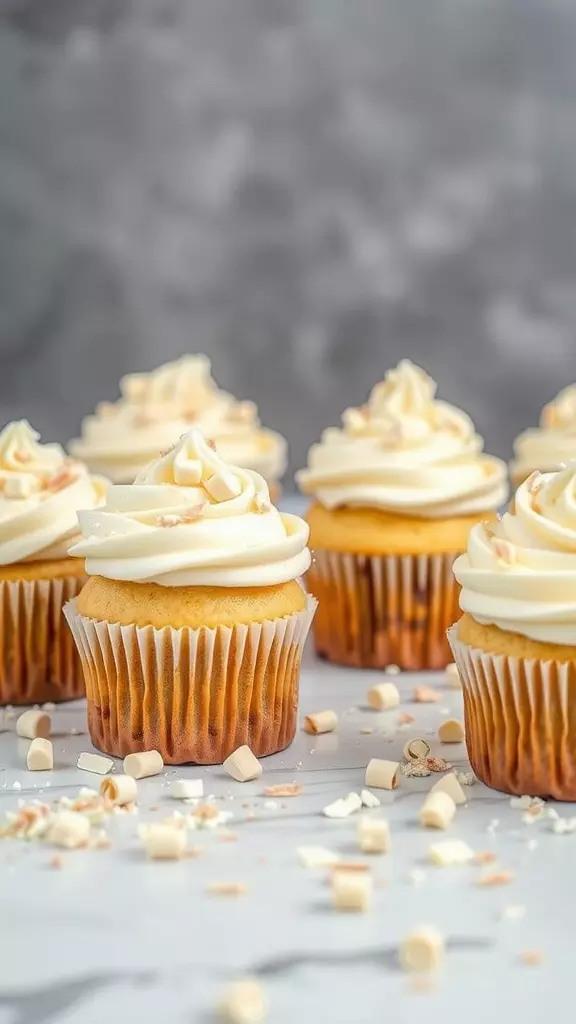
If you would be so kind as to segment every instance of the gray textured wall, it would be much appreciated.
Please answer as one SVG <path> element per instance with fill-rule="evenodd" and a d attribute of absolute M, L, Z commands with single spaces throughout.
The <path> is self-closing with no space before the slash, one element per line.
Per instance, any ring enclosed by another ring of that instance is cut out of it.
<path fill-rule="evenodd" d="M 468 408 L 493 451 L 508 455 L 511 438 L 558 388 L 576 377 L 576 58 L 576 0 L 0 0 L 0 411 L 3 419 L 26 413 L 46 435 L 66 439 L 95 400 L 115 396 L 117 377 L 130 368 L 146 368 L 184 351 L 208 351 L 222 385 L 259 403 L 263 418 L 290 437 L 294 466 L 302 463 L 309 442 L 402 354 L 418 359 L 440 382 L 442 395 Z"/>

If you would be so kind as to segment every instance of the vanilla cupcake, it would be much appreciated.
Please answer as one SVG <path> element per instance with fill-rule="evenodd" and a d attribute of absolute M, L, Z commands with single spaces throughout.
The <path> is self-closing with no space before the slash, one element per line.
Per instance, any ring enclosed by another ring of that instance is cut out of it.
<path fill-rule="evenodd" d="M 538 428 L 530 428 L 520 433 L 513 445 L 514 458 L 510 464 L 510 472 L 514 488 L 518 487 L 535 469 L 544 472 L 556 472 L 576 457 L 576 385 L 570 385 L 562 390 L 555 399 L 542 409 Z"/>
<path fill-rule="evenodd" d="M 227 392 L 219 390 L 211 375 L 211 363 L 204 355 L 182 357 L 151 372 L 130 374 L 120 381 L 121 399 L 114 403 L 101 402 L 94 414 L 83 420 L 81 438 L 70 442 L 71 453 L 80 458 L 95 472 L 102 473 L 114 483 L 132 483 L 138 473 L 156 457 L 159 451 L 173 444 L 194 425 L 216 444 L 225 461 L 260 473 L 278 496 L 279 482 L 286 469 L 287 445 L 282 435 L 261 426 L 254 403 L 249 401 L 238 402 Z"/>
<path fill-rule="evenodd" d="M 483 444 L 467 414 L 435 398 L 436 385 L 424 371 L 405 359 L 373 390 L 365 407 L 345 410 L 342 427 L 328 429 L 310 451 L 307 469 L 296 475 L 301 490 L 315 499 L 308 513 L 313 563 L 308 579 L 310 590 L 320 601 L 313 631 L 318 653 L 334 662 L 378 669 L 392 662 L 406 669 L 442 668 L 450 659 L 445 632 L 456 616 L 458 592 L 452 573 L 453 559 L 465 549 L 469 528 L 483 518 L 492 516 L 507 497 L 506 467 L 503 462 L 482 452 Z"/>
<path fill-rule="evenodd" d="M 464 615 L 448 634 L 462 682 L 466 722 L 466 737 L 471 764 L 479 778 L 488 785 L 511 794 L 549 796 L 563 800 L 576 800 L 576 522 L 576 463 L 557 473 L 531 475 L 516 492 L 514 513 L 507 512 L 498 523 L 476 525 L 470 533 L 467 552 L 455 562 L 454 573 L 462 587 L 460 602 Z"/>
<path fill-rule="evenodd" d="M 62 613 L 63 604 L 80 591 L 85 580 L 83 560 L 68 556 L 68 546 L 79 534 L 77 511 L 78 507 L 95 508 L 103 499 L 105 482 L 91 477 L 83 465 L 67 457 L 59 444 L 38 444 L 39 436 L 25 420 L 7 425 L 0 434 L 0 704 L 23 704 L 70 699 L 83 695 L 83 681 L 80 661 Z"/>
<path fill-rule="evenodd" d="M 154 747 L 168 763 L 216 763 L 245 743 L 258 757 L 288 746 L 295 734 L 301 653 L 315 607 L 298 580 L 309 566 L 308 527 L 298 516 L 280 514 L 270 503 L 268 486 L 256 472 L 228 466 L 194 428 L 139 475 L 133 485 L 111 486 L 104 509 L 79 513 L 83 538 L 71 551 L 85 559 L 90 582 L 65 610 L 83 661 L 87 691 L 89 732 L 96 747 L 117 756 Z"/>

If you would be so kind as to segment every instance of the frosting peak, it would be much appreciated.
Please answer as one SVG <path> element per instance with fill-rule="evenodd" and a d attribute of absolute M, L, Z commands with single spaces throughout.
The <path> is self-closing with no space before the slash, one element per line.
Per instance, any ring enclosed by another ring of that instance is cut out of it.
<path fill-rule="evenodd" d="M 560 644 L 576 645 L 576 461 L 560 472 L 544 474 L 535 471 L 516 491 L 514 513 L 507 512 L 496 524 L 477 524 L 470 532 L 467 553 L 457 559 L 454 566 L 455 576 L 463 588 L 460 601 L 462 609 L 482 624 L 494 624 L 505 630 L 539 641 Z"/>
<path fill-rule="evenodd" d="M 514 443 L 514 459 L 511 465 L 511 474 L 518 480 L 529 475 L 533 470 L 550 471 L 557 470 L 576 457 L 576 383 L 565 388 L 549 403 L 542 410 L 537 428 L 530 428 L 520 433 Z"/>
<path fill-rule="evenodd" d="M 307 548 L 308 527 L 298 516 L 280 514 L 271 504 L 267 484 L 256 472 L 229 466 L 196 428 L 191 428 L 178 442 L 138 475 L 133 485 L 117 485 L 108 490 L 106 505 L 100 510 L 81 512 L 79 518 L 84 538 L 71 550 L 72 554 L 86 557 L 86 572 L 113 579 L 156 583 L 166 586 L 207 586 L 240 587 L 276 585 L 297 578 L 307 570 L 311 558 Z"/>
<path fill-rule="evenodd" d="M 475 432 L 473 422 L 464 412 L 436 398 L 436 384 L 423 370 L 408 360 L 402 360 L 372 391 L 366 405 L 345 410 L 341 429 L 331 428 L 325 431 L 320 442 L 310 450 L 308 468 L 297 475 L 303 492 L 313 494 L 328 508 L 349 505 L 373 507 L 408 515 L 430 517 L 472 514 L 497 508 L 507 498 L 506 469 L 502 461 L 482 453 L 483 441 Z"/>

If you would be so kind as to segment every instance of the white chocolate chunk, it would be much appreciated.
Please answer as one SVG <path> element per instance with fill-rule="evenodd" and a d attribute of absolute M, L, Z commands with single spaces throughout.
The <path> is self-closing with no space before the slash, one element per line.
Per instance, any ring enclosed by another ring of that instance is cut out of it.
<path fill-rule="evenodd" d="M 299 847 L 296 851 L 301 864 L 305 867 L 310 868 L 318 868 L 329 867 L 337 863 L 340 859 L 339 855 L 332 851 L 321 847 Z"/>
<path fill-rule="evenodd" d="M 11 477 L 7 477 L 4 483 L 4 493 L 7 498 L 14 499 L 26 499 L 38 488 L 32 474 L 15 474 Z"/>
<path fill-rule="evenodd" d="M 380 683 L 368 690 L 366 698 L 370 708 L 378 711 L 394 709 L 399 706 L 400 700 L 400 694 L 394 683 Z"/>
<path fill-rule="evenodd" d="M 361 817 L 358 827 L 357 835 L 360 848 L 365 853 L 388 853 L 390 849 L 390 835 L 388 822 L 384 819 Z"/>
<path fill-rule="evenodd" d="M 419 815 L 420 821 L 423 826 L 429 828 L 446 829 L 454 817 L 456 809 L 456 805 L 453 799 L 446 792 L 436 791 L 428 794 L 420 810 Z"/>
<path fill-rule="evenodd" d="M 109 773 L 114 766 L 114 762 L 109 758 L 88 752 L 82 752 L 79 756 L 77 762 L 77 768 L 86 771 L 101 775 Z"/>
<path fill-rule="evenodd" d="M 454 689 L 461 689 L 461 681 L 457 666 L 454 662 L 447 664 L 445 671 L 446 682 Z"/>
<path fill-rule="evenodd" d="M 31 771 L 41 771 L 52 770 L 54 764 L 52 743 L 47 739 L 40 737 L 36 737 L 31 743 L 27 753 L 27 768 Z"/>
<path fill-rule="evenodd" d="M 155 750 L 128 754 L 124 759 L 123 765 L 124 773 L 136 779 L 140 779 L 157 775 L 163 771 L 164 767 L 164 763 L 161 754 Z"/>
<path fill-rule="evenodd" d="M 232 499 L 240 495 L 242 487 L 237 477 L 231 472 L 222 470 L 210 477 L 204 484 L 205 489 L 216 502 L 220 502 Z"/>
<path fill-rule="evenodd" d="M 332 875 L 332 899 L 333 905 L 337 910 L 354 911 L 365 911 L 370 904 L 373 887 L 372 879 L 369 873 L 364 873 L 340 870 L 336 868 Z"/>
<path fill-rule="evenodd" d="M 224 770 L 233 778 L 239 782 L 245 782 L 254 780 L 262 775 L 262 766 L 251 750 L 247 745 L 243 745 L 235 751 L 224 761 L 223 766 Z"/>
<path fill-rule="evenodd" d="M 16 731 L 18 736 L 23 738 L 32 739 L 39 737 L 46 739 L 50 736 L 51 730 L 51 720 L 49 715 L 40 710 L 31 709 L 20 715 L 16 723 Z"/>
<path fill-rule="evenodd" d="M 430 755 L 431 748 L 427 741 L 422 738 L 417 737 L 410 740 L 403 747 L 403 755 L 407 761 L 415 761 L 423 759 Z"/>
<path fill-rule="evenodd" d="M 463 743 L 465 736 L 465 732 L 463 724 L 458 719 L 448 719 L 442 723 L 438 729 L 438 739 L 443 743 Z"/>
<path fill-rule="evenodd" d="M 169 860 L 181 859 L 185 852 L 187 837 L 186 828 L 165 822 L 144 825 L 139 828 L 139 836 L 144 845 L 147 855 L 150 859 Z"/>
<path fill-rule="evenodd" d="M 322 734 L 331 732 L 336 729 L 338 722 L 337 714 L 332 710 L 326 710 L 311 714 L 305 717 L 303 727 L 304 731 L 310 734 Z"/>
<path fill-rule="evenodd" d="M 431 845 L 429 849 L 429 856 L 432 863 L 438 866 L 444 867 L 465 864 L 473 860 L 475 854 L 471 847 L 461 839 L 453 839 L 438 842 Z"/>
<path fill-rule="evenodd" d="M 441 934 L 436 928 L 429 926 L 421 926 L 409 934 L 402 942 L 399 949 L 399 958 L 401 966 L 407 971 L 422 972 L 430 972 L 438 969 L 443 959 L 445 948 L 444 940 Z"/>
<path fill-rule="evenodd" d="M 326 817 L 333 818 L 346 818 L 361 808 L 362 804 L 361 799 L 356 792 L 351 792 L 345 798 L 341 798 L 323 808 L 323 813 Z"/>
<path fill-rule="evenodd" d="M 365 786 L 380 789 L 392 790 L 396 788 L 398 784 L 398 774 L 400 766 L 398 762 L 374 758 L 368 763 L 365 774 Z"/>
<path fill-rule="evenodd" d="M 138 788 L 136 779 L 131 776 L 123 774 L 112 776 L 108 776 L 100 783 L 100 795 L 107 798 L 116 806 L 123 806 L 136 801 Z"/>
<path fill-rule="evenodd" d="M 400 667 L 396 664 L 393 663 L 386 666 L 384 670 L 386 674 L 391 675 L 400 675 L 401 671 Z"/>
<path fill-rule="evenodd" d="M 48 841 L 63 848 L 72 849 L 84 846 L 88 843 L 90 832 L 90 821 L 84 814 L 65 810 L 56 814 L 47 835 Z"/>
<path fill-rule="evenodd" d="M 372 809 L 381 806 L 381 802 L 379 798 L 369 790 L 363 789 L 360 795 L 362 804 L 365 808 Z"/>
<path fill-rule="evenodd" d="M 184 461 L 179 461 L 177 458 L 174 463 L 174 478 L 176 483 L 181 486 L 194 486 L 200 483 L 202 479 L 202 465 L 200 461 L 191 459 Z"/>
<path fill-rule="evenodd" d="M 203 797 L 204 793 L 204 784 L 202 779 L 177 779 L 172 785 L 170 791 L 170 796 L 175 799 L 187 800 L 188 799 L 198 799 Z"/>
<path fill-rule="evenodd" d="M 456 805 L 462 805 L 467 802 L 467 798 L 454 772 L 441 777 L 431 788 L 430 793 L 441 792 L 447 793 L 453 800 Z"/>
<path fill-rule="evenodd" d="M 258 981 L 254 979 L 247 978 L 233 984 L 225 993 L 220 1003 L 220 1013 L 223 1020 L 232 1024 L 261 1024 L 266 1020 L 268 1013 L 268 1000 L 262 987 Z"/>

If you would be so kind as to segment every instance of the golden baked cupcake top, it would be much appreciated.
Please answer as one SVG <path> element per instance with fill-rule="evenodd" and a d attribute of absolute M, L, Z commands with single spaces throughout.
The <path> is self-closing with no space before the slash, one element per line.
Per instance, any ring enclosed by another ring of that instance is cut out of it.
<path fill-rule="evenodd" d="M 408 360 L 402 360 L 372 391 L 366 406 L 347 409 L 342 416 L 342 428 L 330 428 L 324 432 L 320 443 L 311 447 L 307 468 L 297 474 L 298 484 L 304 493 L 313 495 L 325 508 L 332 509 L 345 506 L 368 507 L 415 517 L 431 518 L 465 516 L 498 508 L 507 498 L 506 467 L 501 460 L 483 453 L 483 439 L 477 434 L 470 418 L 462 411 L 436 397 L 436 384 L 423 370 Z"/>
<path fill-rule="evenodd" d="M 172 444 L 193 425 L 201 429 L 205 436 L 215 441 L 227 462 L 260 472 L 268 482 L 280 480 L 286 468 L 286 442 L 282 436 L 261 426 L 255 403 L 248 401 L 238 401 L 230 394 L 219 389 L 211 374 L 211 363 L 204 355 L 186 355 L 151 372 L 129 374 L 120 381 L 121 398 L 115 403 L 103 402 L 82 423 L 81 438 L 72 441 L 69 446 L 72 453 L 116 483 L 131 483 L 137 475 L 156 455 L 159 450 Z"/>
<path fill-rule="evenodd" d="M 502 630 L 548 644 L 576 645 L 576 462 L 559 472 L 546 474 L 535 472 L 516 490 L 514 513 L 508 512 L 495 524 L 482 523 L 473 527 L 469 535 L 467 552 L 456 560 L 453 571 L 462 588 L 460 607 L 481 625 L 496 625 Z"/>
<path fill-rule="evenodd" d="M 245 587 L 272 586 L 296 579 L 309 568 L 308 525 L 297 516 L 279 513 L 271 503 L 267 484 L 257 472 L 228 465 L 197 428 L 192 428 L 171 448 L 140 473 L 132 485 L 115 485 L 108 490 L 106 504 L 102 509 L 79 512 L 79 519 L 84 538 L 71 549 L 71 554 L 86 558 L 86 573 L 120 581 L 153 582 L 164 586 Z"/>
<path fill-rule="evenodd" d="M 68 458 L 59 444 L 38 444 L 39 435 L 25 419 L 7 425 L 0 433 L 0 565 L 6 566 L 25 561 L 57 560 L 66 557 L 69 545 L 79 532 L 77 513 L 78 507 L 95 508 L 103 499 L 106 482 L 90 476 L 86 468 L 81 462 Z"/>
<path fill-rule="evenodd" d="M 520 481 L 530 475 L 532 471 L 537 469 L 543 472 L 557 471 L 571 460 L 576 458 L 576 383 L 561 390 L 554 400 L 544 406 L 541 413 L 538 427 L 527 429 L 520 433 L 513 444 L 514 458 L 509 466 L 513 479 Z"/>

